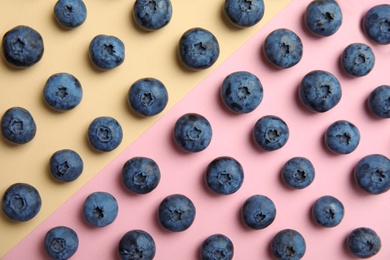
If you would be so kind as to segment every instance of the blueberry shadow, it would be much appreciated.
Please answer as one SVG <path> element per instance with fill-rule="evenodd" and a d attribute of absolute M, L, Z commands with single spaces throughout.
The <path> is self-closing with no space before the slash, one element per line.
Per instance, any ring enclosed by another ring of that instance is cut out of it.
<path fill-rule="evenodd" d="M 6 68 L 8 72 L 12 72 L 13 74 L 13 72 L 17 73 L 24 70 L 28 69 L 30 67 L 22 68 L 14 66 L 7 62 L 3 55 L 0 56 L 3 56 L 2 60 L 5 68 Z"/>
<path fill-rule="evenodd" d="M 77 28 L 78 27 L 72 28 L 67 28 L 61 25 L 56 18 L 54 12 L 53 12 L 51 16 L 52 22 L 52 24 L 55 24 L 57 28 L 55 29 L 60 30 L 63 32 L 68 32 L 72 30 Z"/>

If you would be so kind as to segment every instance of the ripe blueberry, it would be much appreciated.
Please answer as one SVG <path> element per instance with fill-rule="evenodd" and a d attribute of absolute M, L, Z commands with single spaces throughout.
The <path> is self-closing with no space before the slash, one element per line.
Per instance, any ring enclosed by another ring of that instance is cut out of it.
<path fill-rule="evenodd" d="M 119 242 L 117 250 L 119 255 L 120 259 L 125 260 L 136 260 L 140 259 L 145 260 L 152 260 L 156 253 L 156 247 L 155 242 L 153 238 L 150 234 L 145 231 L 141 230 L 131 230 L 124 235 Z"/>
<path fill-rule="evenodd" d="M 386 85 L 381 85 L 373 90 L 370 94 L 368 100 L 368 105 L 371 112 L 376 116 L 380 118 L 390 118 L 390 86 Z"/>
<path fill-rule="evenodd" d="M 296 189 L 301 189 L 305 188 L 310 185 L 313 181 L 315 177 L 315 170 L 313 165 L 307 158 L 301 157 L 293 157 L 286 162 L 283 167 L 281 171 L 281 175 L 284 182 L 289 186 Z"/>
<path fill-rule="evenodd" d="M 274 257 L 279 260 L 297 260 L 301 259 L 304 255 L 306 251 L 306 245 L 304 237 L 297 231 L 292 229 L 285 229 L 278 232 L 274 237 L 271 243 L 271 250 Z"/>
<path fill-rule="evenodd" d="M 51 259 L 62 260 L 70 259 L 77 251 L 79 245 L 79 241 L 77 233 L 72 229 L 68 227 L 64 226 L 57 226 L 50 229 L 46 234 L 44 240 L 44 246 L 45 250 Z"/>
<path fill-rule="evenodd" d="M 371 257 L 375 255 L 380 251 L 381 247 L 381 239 L 373 229 L 365 227 L 360 227 L 351 231 L 347 238 L 347 244 L 350 251 L 353 255 L 359 258 L 367 258 Z"/>
<path fill-rule="evenodd" d="M 90 143 L 95 149 L 99 151 L 108 152 L 113 150 L 119 146 L 123 138 L 123 134 L 121 126 L 117 120 L 112 117 L 105 116 L 99 117 L 93 120 L 88 129 L 88 139 Z"/>
<path fill-rule="evenodd" d="M 360 141 L 360 133 L 357 127 L 353 124 L 345 120 L 338 120 L 330 125 L 327 129 L 324 136 L 325 140 L 325 143 L 329 150 L 337 154 L 348 154 L 354 151 L 357 147 Z"/>
<path fill-rule="evenodd" d="M 109 193 L 105 192 L 94 192 L 89 195 L 84 202 L 83 207 L 83 215 L 86 221 L 90 224 L 96 227 L 104 227 L 112 223 L 116 218 L 118 214 L 118 204 L 114 196 Z"/>
<path fill-rule="evenodd" d="M 106 35 L 97 35 L 91 40 L 89 47 L 89 55 L 92 62 L 98 69 L 105 70 L 109 70 L 117 67 L 123 63 L 125 58 L 125 46 L 123 42 L 118 38 L 114 36 Z"/>
<path fill-rule="evenodd" d="M 276 216 L 276 210 L 275 205 L 271 199 L 263 195 L 253 195 L 246 200 L 243 205 L 241 209 L 241 216 L 244 222 L 249 228 L 257 230 L 263 229 L 267 227 L 272 224 Z"/>
<path fill-rule="evenodd" d="M 224 6 L 224 14 L 232 24 L 238 27 L 243 28 L 250 27 L 255 25 L 263 18 L 265 10 L 264 1 L 262 0 L 226 0 Z"/>
<path fill-rule="evenodd" d="M 281 148 L 287 143 L 289 136 L 289 129 L 286 123 L 280 118 L 272 115 L 267 115 L 269 116 L 264 116 L 259 119 L 254 126 L 252 133 L 252 136 L 256 144 L 263 149 L 267 151 L 273 151 Z"/>
<path fill-rule="evenodd" d="M 133 7 L 133 16 L 135 21 L 137 25 L 146 30 L 152 31 L 157 30 L 167 25 L 170 21 L 172 17 L 172 5 L 170 0 L 136 0 Z"/>
<path fill-rule="evenodd" d="M 19 107 L 12 107 L 6 111 L 2 117 L 1 122 L 1 130 L 4 137 L 6 139 L 12 143 L 17 144 L 24 144 L 32 140 L 35 136 L 37 129 L 35 122 L 32 116 L 29 111 L 23 108 Z"/>
<path fill-rule="evenodd" d="M 85 22 L 87 15 L 87 11 L 85 3 L 81 0 L 58 0 L 54 7 L 54 15 L 59 24 L 68 29 L 71 29 L 81 25 Z"/>
<path fill-rule="evenodd" d="M 51 173 L 54 178 L 59 181 L 64 182 L 70 182 L 76 180 L 81 174 L 83 170 L 83 161 L 78 153 L 72 150 L 68 149 L 63 149 L 54 153 L 51 157 L 49 163 Z"/>
<path fill-rule="evenodd" d="M 363 18 L 363 27 L 364 31 L 368 38 L 377 43 L 382 44 L 390 44 L 390 4 L 380 4 L 373 7 L 367 11 Z"/>
<path fill-rule="evenodd" d="M 373 69 L 375 62 L 375 58 L 374 54 L 372 50 L 368 45 L 361 43 L 354 43 L 347 46 L 344 50 L 341 57 L 341 63 L 344 70 L 350 75 L 356 77 L 361 77 L 366 75 Z"/>
<path fill-rule="evenodd" d="M 234 252 L 234 246 L 231 240 L 226 236 L 222 234 L 213 234 L 205 239 L 202 244 L 200 250 L 200 256 L 201 260 L 213 260 L 217 259 L 222 260 L 230 260 L 233 258 Z"/>
<path fill-rule="evenodd" d="M 323 196 L 317 199 L 314 203 L 312 209 L 312 214 L 313 218 L 320 226 L 327 227 L 334 227 L 338 225 L 342 220 L 344 216 L 344 207 L 340 200 L 332 196 L 326 195 L 328 196 Z"/>

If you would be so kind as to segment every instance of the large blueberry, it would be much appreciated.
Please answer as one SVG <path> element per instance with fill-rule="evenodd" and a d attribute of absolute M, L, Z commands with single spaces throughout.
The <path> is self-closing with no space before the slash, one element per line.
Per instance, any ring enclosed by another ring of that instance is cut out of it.
<path fill-rule="evenodd" d="M 64 182 L 70 182 L 76 180 L 80 176 L 83 171 L 83 161 L 79 154 L 73 150 L 67 149 L 63 149 L 54 153 L 50 158 L 49 164 L 51 173 L 54 178 L 59 181 Z"/>
<path fill-rule="evenodd" d="M 341 59 L 341 63 L 344 70 L 350 75 L 356 77 L 361 77 L 366 75 L 373 69 L 375 62 L 375 58 L 374 54 L 372 50 L 368 45 L 361 43 L 352 43 L 345 48 L 342 54 Z"/>
<path fill-rule="evenodd" d="M 313 165 L 310 160 L 304 157 L 293 157 L 286 162 L 283 167 L 281 171 L 281 175 L 284 182 L 290 187 L 297 189 L 302 189 L 308 187 L 313 181 L 315 177 L 315 170 Z"/>
<path fill-rule="evenodd" d="M 132 230 L 123 235 L 119 242 L 117 250 L 119 255 L 120 259 L 125 260 L 152 260 L 156 253 L 156 247 L 155 242 L 153 238 L 150 234 L 145 231 L 141 230 Z"/>
<path fill-rule="evenodd" d="M 241 216 L 245 224 L 252 229 L 258 230 L 263 229 L 267 227 L 272 224 L 275 219 L 276 215 L 276 209 L 275 205 L 271 199 L 266 196 L 262 195 L 253 195 L 246 200 L 243 205 L 241 209 Z"/>
<path fill-rule="evenodd" d="M 233 259 L 234 251 L 234 246 L 231 240 L 226 236 L 222 234 L 213 234 L 205 239 L 202 244 L 200 250 L 200 259 L 203 260 L 229 260 Z"/>
<path fill-rule="evenodd" d="M 252 136 L 256 144 L 263 149 L 267 151 L 273 151 L 281 148 L 287 143 L 289 136 L 289 129 L 285 121 L 278 117 L 273 115 L 268 115 L 260 118 L 255 124 L 252 132 Z"/>
<path fill-rule="evenodd" d="M 170 21 L 172 17 L 172 5 L 170 0 L 136 0 L 133 7 L 133 16 L 136 23 L 143 29 L 152 31 L 157 30 L 167 25 Z"/>
<path fill-rule="evenodd" d="M 226 0 L 224 6 L 224 14 L 232 24 L 238 27 L 244 27 L 242 28 L 250 27 L 255 25 L 263 18 L 265 10 L 264 0 Z"/>
<path fill-rule="evenodd" d="M 348 121 L 344 120 L 338 120 L 331 124 L 327 129 L 324 136 L 325 140 L 325 143 L 329 150 L 337 154 L 348 154 L 354 151 L 357 147 L 360 141 L 360 133 L 358 129 L 355 125 Z"/>
<path fill-rule="evenodd" d="M 274 257 L 279 260 L 300 260 L 304 255 L 306 251 L 306 245 L 304 237 L 297 231 L 292 229 L 285 229 L 280 231 L 276 234 L 272 240 L 271 245 L 271 251 Z"/>
<path fill-rule="evenodd" d="M 390 44 L 390 4 L 380 4 L 373 7 L 367 11 L 363 18 L 363 28 L 365 33 L 368 37 L 370 39 L 377 43 L 382 44 Z"/>
<path fill-rule="evenodd" d="M 6 111 L 2 117 L 1 122 L 1 130 L 4 138 L 11 142 L 15 144 L 24 144 L 32 140 L 35 136 L 37 129 L 34 119 L 28 110 L 20 107 L 12 107 Z"/>
<path fill-rule="evenodd" d="M 71 29 L 81 25 L 85 22 L 87 15 L 87 11 L 85 3 L 81 0 L 58 0 L 54 7 L 54 15 L 59 24 L 66 28 Z"/>
<path fill-rule="evenodd" d="M 50 229 L 46 234 L 44 240 L 44 246 L 45 250 L 51 259 L 62 260 L 70 259 L 74 255 L 78 249 L 79 243 L 78 235 L 72 228 L 65 226 L 57 226 Z"/>
<path fill-rule="evenodd" d="M 373 90 L 370 94 L 368 98 L 368 105 L 371 112 L 376 116 L 380 118 L 390 118 L 390 86 L 388 85 L 381 85 Z"/>
<path fill-rule="evenodd" d="M 371 257 L 375 255 L 380 252 L 381 246 L 381 240 L 377 233 L 373 229 L 366 227 L 360 227 L 351 231 L 347 238 L 347 244 L 350 251 L 353 255 L 359 258 L 367 258 Z"/>
<path fill-rule="evenodd" d="M 118 38 L 114 36 L 108 35 L 102 35 L 102 34 L 94 37 L 90 43 L 89 48 L 89 56 L 93 64 L 98 68 L 102 70 L 109 70 L 117 67 L 123 63 L 125 58 L 125 46 L 123 42 Z"/>
<path fill-rule="evenodd" d="M 98 117 L 93 120 L 88 129 L 88 139 L 93 148 L 99 151 L 108 152 L 113 150 L 119 146 L 121 142 L 123 137 L 123 133 L 122 128 L 118 121 L 111 117 L 105 116 Z"/>
<path fill-rule="evenodd" d="M 118 214 L 118 205 L 117 201 L 114 196 L 109 193 L 97 191 L 92 193 L 88 196 L 84 202 L 83 207 L 83 215 L 86 221 L 90 224 L 96 227 L 104 227 L 112 223 L 116 218 Z"/>
<path fill-rule="evenodd" d="M 342 220 L 344 216 L 344 207 L 341 201 L 336 198 L 332 196 L 327 195 L 319 198 L 314 202 L 312 209 L 312 215 L 315 222 L 324 227 L 334 227 L 338 225 Z"/>

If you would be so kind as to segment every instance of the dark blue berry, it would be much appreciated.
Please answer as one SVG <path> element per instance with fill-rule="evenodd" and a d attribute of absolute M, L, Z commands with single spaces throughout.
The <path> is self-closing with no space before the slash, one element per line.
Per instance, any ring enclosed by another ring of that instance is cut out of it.
<path fill-rule="evenodd" d="M 264 150 L 267 151 L 273 151 L 281 148 L 287 143 L 289 136 L 289 129 L 286 123 L 281 118 L 271 115 L 267 115 L 269 116 L 264 116 L 259 119 L 254 126 L 252 133 L 253 138 L 256 144 Z"/>
<path fill-rule="evenodd" d="M 283 180 L 289 186 L 296 189 L 302 189 L 308 187 L 313 181 L 315 177 L 315 170 L 313 165 L 307 158 L 301 157 L 293 157 L 286 162 L 281 171 L 281 175 Z"/>
<path fill-rule="evenodd" d="M 338 120 L 330 125 L 327 129 L 324 136 L 325 138 L 325 143 L 329 150 L 337 154 L 348 154 L 354 151 L 357 147 L 360 141 L 360 133 L 357 127 L 353 124 L 348 121 L 344 120 Z"/>
<path fill-rule="evenodd" d="M 117 250 L 119 255 L 120 259 L 125 260 L 152 260 L 156 253 L 156 247 L 155 242 L 153 238 L 150 234 L 145 231 L 141 230 L 131 230 L 124 235 L 119 242 Z"/>
<path fill-rule="evenodd" d="M 373 90 L 370 94 L 368 98 L 368 105 L 371 112 L 377 117 L 385 119 L 386 118 L 390 118 L 390 86 L 386 85 L 381 85 Z"/>
<path fill-rule="evenodd" d="M 233 258 L 234 252 L 234 246 L 231 240 L 226 236 L 222 234 L 215 234 L 208 237 L 204 240 L 200 249 L 200 256 L 201 260 L 230 260 Z"/>
<path fill-rule="evenodd" d="M 276 215 L 276 210 L 275 205 L 271 199 L 263 195 L 253 195 L 246 200 L 241 210 L 241 215 L 243 220 L 246 225 L 252 229 L 258 230 L 263 229 L 267 227 L 272 224 L 275 219 Z"/>
<path fill-rule="evenodd" d="M 87 11 L 85 3 L 81 0 L 58 0 L 54 7 L 54 15 L 59 24 L 68 29 L 71 29 L 79 26 L 84 23 L 87 17 Z"/>
<path fill-rule="evenodd" d="M 52 175 L 56 180 L 64 182 L 70 182 L 76 180 L 81 174 L 83 170 L 83 161 L 78 153 L 72 150 L 68 149 L 64 149 L 56 152 L 51 156 L 49 163 L 50 167 L 50 171 Z"/>
<path fill-rule="evenodd" d="M 118 214 L 118 205 L 117 201 L 114 196 L 109 193 L 105 192 L 93 192 L 88 196 L 84 202 L 83 207 L 83 215 L 86 221 L 93 226 L 98 227 L 104 227 L 112 223 L 116 218 Z"/>
<path fill-rule="evenodd" d="M 117 120 L 111 117 L 103 116 L 104 117 L 99 117 L 93 120 L 88 129 L 88 139 L 93 148 L 99 151 L 106 152 L 112 151 L 119 146 L 123 138 L 123 134 L 121 126 Z"/>
<path fill-rule="evenodd" d="M 379 44 L 390 44 L 390 4 L 380 4 L 373 7 L 367 11 L 363 18 L 363 27 L 364 31 L 368 38 L 375 42 Z"/>
<path fill-rule="evenodd" d="M 35 136 L 37 129 L 34 119 L 28 110 L 20 107 L 12 107 L 5 112 L 1 119 L 1 130 L 4 137 L 6 139 L 10 142 L 16 144 L 24 144 L 31 141 Z"/>
<path fill-rule="evenodd" d="M 347 244 L 350 251 L 353 255 L 359 258 L 367 258 L 371 257 L 375 255 L 380 252 L 381 246 L 381 239 L 373 229 L 365 227 L 360 227 L 351 231 L 347 238 Z"/>
<path fill-rule="evenodd" d="M 172 17 L 172 5 L 170 0 L 136 0 L 134 4 L 133 11 L 133 15 L 134 19 L 138 26 L 146 30 L 154 31 L 162 28 L 166 26 L 170 21 Z"/>
<path fill-rule="evenodd" d="M 292 229 L 285 229 L 278 232 L 274 237 L 271 243 L 271 250 L 274 257 L 279 260 L 300 260 L 304 255 L 306 251 L 306 245 L 304 237 L 297 231 Z"/>
<path fill-rule="evenodd" d="M 72 229 L 68 227 L 64 226 L 56 226 L 48 231 L 45 236 L 44 242 L 44 246 L 45 250 L 51 259 L 62 260 L 70 259 L 74 255 L 78 249 L 79 241 L 77 233 Z"/>
<path fill-rule="evenodd" d="M 113 69 L 117 67 L 123 63 L 125 58 L 125 46 L 123 42 L 118 38 L 114 36 L 106 35 L 97 35 L 91 40 L 89 47 L 89 55 L 92 62 L 98 69 L 105 70 L 109 70 Z"/>
<path fill-rule="evenodd" d="M 255 25 L 263 18 L 265 10 L 264 1 L 262 0 L 226 0 L 224 6 L 224 14 L 233 25 L 243 28 L 250 27 Z"/>
<path fill-rule="evenodd" d="M 341 57 L 341 61 L 343 69 L 350 75 L 356 77 L 361 77 L 366 75 L 373 69 L 375 62 L 375 58 L 374 54 L 372 50 L 368 45 L 361 43 L 354 43 L 349 45 L 345 48 Z"/>
<path fill-rule="evenodd" d="M 323 196 L 316 200 L 313 205 L 312 210 L 312 215 L 315 222 L 324 227 L 334 227 L 340 224 L 344 216 L 344 207 L 340 200 L 332 196 L 326 195 L 328 196 Z"/>

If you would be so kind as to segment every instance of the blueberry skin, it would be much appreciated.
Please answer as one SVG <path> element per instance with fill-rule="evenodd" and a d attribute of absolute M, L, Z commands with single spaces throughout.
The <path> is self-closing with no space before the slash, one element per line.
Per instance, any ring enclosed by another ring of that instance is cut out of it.
<path fill-rule="evenodd" d="M 201 28 L 193 28 L 186 31 L 181 37 L 179 41 L 178 50 L 179 58 L 182 63 L 188 68 L 192 70 L 202 70 L 206 69 L 210 67 L 215 63 L 218 58 L 220 53 L 220 49 L 219 44 L 215 36 L 209 31 L 205 29 Z"/>
<path fill-rule="evenodd" d="M 166 106 L 168 102 L 168 93 L 166 88 L 164 84 L 160 81 L 154 78 L 142 78 L 133 83 L 129 89 L 127 99 L 130 106 L 137 114 L 147 117 L 156 115 L 163 111 Z"/>
<path fill-rule="evenodd" d="M 56 73 L 49 77 L 44 87 L 43 92 L 43 96 L 44 100 L 49 106 L 58 111 L 67 111 L 72 109 L 79 105 L 81 101 L 83 96 L 83 92 L 81 84 L 78 79 L 74 76 L 68 73 Z"/>
<path fill-rule="evenodd" d="M 314 203 L 312 209 L 312 215 L 315 222 L 324 227 L 334 227 L 340 224 L 344 216 L 344 207 L 341 201 L 336 198 L 332 196 L 326 195 L 328 196 L 323 196 L 317 199 Z"/>
<path fill-rule="evenodd" d="M 345 48 L 341 57 L 341 63 L 343 68 L 350 76 L 357 77 L 361 77 L 366 75 L 373 69 L 375 62 L 375 58 L 374 54 L 372 50 L 368 45 L 361 43 L 354 43 L 349 45 Z"/>
<path fill-rule="evenodd" d="M 184 195 L 180 194 L 174 194 L 166 197 L 160 204 L 158 210 L 158 219 L 161 225 L 167 230 L 173 232 L 181 232 L 187 230 L 192 224 L 195 218 L 196 214 L 196 209 L 193 203 L 189 198 Z"/>
<path fill-rule="evenodd" d="M 390 25 L 390 4 L 381 4 L 375 6 L 368 10 L 368 11 L 363 18 L 363 29 L 367 37 L 373 41 L 379 44 L 390 44 L 390 35 L 389 31 Z"/>
<path fill-rule="evenodd" d="M 77 27 L 84 23 L 87 17 L 87 11 L 85 3 L 81 0 L 58 0 L 54 7 L 54 15 L 58 23 L 64 27 L 68 29 L 76 28 Z"/>
<path fill-rule="evenodd" d="M 339 5 L 336 1 L 332 0 L 313 0 L 306 8 L 304 19 L 307 27 L 314 35 L 321 37 L 327 37 L 332 35 L 336 33 L 342 24 L 343 17 L 341 9 Z"/>
<path fill-rule="evenodd" d="M 224 14 L 232 24 L 236 26 L 241 28 L 245 28 L 250 27 L 255 25 L 263 18 L 265 10 L 264 1 L 262 0 L 226 0 L 224 6 Z"/>
<path fill-rule="evenodd" d="M 208 187 L 215 193 L 223 195 L 227 195 L 235 193 L 242 185 L 244 178 L 244 172 L 242 167 L 240 163 L 235 159 L 231 157 L 226 156 L 222 156 L 217 158 L 210 162 L 206 170 L 205 177 L 205 181 Z"/>
<path fill-rule="evenodd" d="M 383 155 L 379 154 L 372 154 L 366 156 L 359 160 L 354 170 L 354 175 L 356 180 L 359 187 L 370 194 L 379 194 L 387 192 L 390 188 L 390 160 Z"/>
<path fill-rule="evenodd" d="M 238 71 L 230 74 L 225 78 L 220 89 L 220 95 L 224 104 L 225 104 L 227 108 L 233 112 L 240 114 L 249 113 L 256 109 L 262 101 L 263 97 L 263 87 L 260 81 L 257 76 L 249 72 L 245 71 Z"/>
<path fill-rule="evenodd" d="M 88 196 L 84 202 L 83 207 L 83 215 L 86 221 L 93 226 L 98 227 L 104 227 L 112 223 L 116 218 L 118 214 L 118 205 L 117 201 L 114 196 L 109 193 L 105 192 L 93 192 Z"/>
<path fill-rule="evenodd" d="M 2 42 L 3 55 L 6 61 L 11 65 L 18 68 L 26 68 L 31 66 L 35 64 L 40 61 L 44 53 L 44 46 L 43 39 L 39 32 L 32 28 L 24 25 L 20 25 L 13 28 L 6 32 L 3 37 Z"/>
<path fill-rule="evenodd" d="M 24 144 L 30 142 L 35 136 L 37 129 L 37 127 L 33 117 L 32 116 L 29 111 L 21 107 L 12 107 L 6 111 L 2 117 L 1 122 L 1 127 L 2 133 L 5 139 L 12 143 L 17 144 Z"/>
<path fill-rule="evenodd" d="M 381 85 L 373 90 L 370 94 L 368 100 L 368 105 L 371 112 L 376 116 L 383 119 L 388 118 L 390 118 L 390 86 L 386 85 Z"/>
<path fill-rule="evenodd" d="M 79 245 L 79 241 L 77 233 L 72 229 L 66 226 L 56 226 L 48 231 L 45 236 L 44 241 L 44 246 L 45 250 L 51 259 L 62 260 L 70 259 L 77 251 Z"/>
<path fill-rule="evenodd" d="M 306 74 L 303 78 L 299 86 L 298 90 L 299 98 L 302 104 L 308 109 L 315 112 L 320 112 L 322 113 L 328 111 L 333 108 L 338 104 L 341 99 L 342 95 L 342 91 L 340 83 L 336 77 L 332 74 L 326 71 L 319 70 L 315 70 Z"/>
<path fill-rule="evenodd" d="M 296 189 L 303 189 L 309 186 L 313 181 L 315 177 L 315 169 L 311 161 L 306 158 L 302 157 L 293 157 L 286 162 L 283 167 L 281 171 L 281 175 L 284 182 L 290 187 Z"/>
<path fill-rule="evenodd" d="M 252 136 L 256 144 L 260 147 L 266 151 L 274 151 L 279 149 L 283 147 L 287 143 L 289 136 L 289 129 L 286 123 L 280 118 L 276 116 L 272 115 L 268 115 L 260 118 L 255 124 L 252 132 Z"/>
<path fill-rule="evenodd" d="M 350 251 L 353 255 L 359 258 L 367 258 L 371 257 L 375 255 L 380 251 L 381 247 L 381 239 L 373 229 L 365 227 L 360 227 L 355 229 L 348 235 L 347 240 L 347 244 Z"/>
<path fill-rule="evenodd" d="M 233 258 L 234 252 L 234 246 L 231 240 L 226 236 L 222 234 L 213 234 L 204 240 L 200 249 L 200 259 L 203 260 L 213 260 L 217 259 L 222 260 L 230 260 Z"/>
<path fill-rule="evenodd" d="M 265 228 L 272 224 L 276 216 L 276 210 L 275 205 L 271 199 L 265 196 L 261 195 L 253 195 L 246 200 L 243 205 L 241 209 L 241 216 L 244 223 L 250 228 L 256 230 L 264 229 Z"/>
<path fill-rule="evenodd" d="M 211 126 L 209 122 L 206 118 L 201 115 L 194 113 L 188 113 L 181 116 L 176 122 L 174 128 L 174 140 L 178 147 L 184 151 L 189 152 L 198 152 L 202 151 L 208 147 L 211 141 L 212 137 L 212 130 Z"/>
<path fill-rule="evenodd" d="M 112 151 L 119 146 L 121 142 L 123 137 L 123 133 L 122 128 L 118 121 L 111 117 L 107 116 L 98 117 L 93 120 L 88 129 L 88 139 L 93 148 L 99 151 L 106 152 Z"/>
<path fill-rule="evenodd" d="M 54 153 L 50 158 L 49 163 L 51 175 L 57 180 L 61 182 L 70 182 L 76 180 L 80 176 L 83 171 L 83 161 L 79 154 L 73 150 L 67 149 L 63 149 Z"/>
<path fill-rule="evenodd" d="M 12 220 L 20 222 L 24 222 L 29 220 L 35 217 L 39 212 L 41 208 L 42 202 L 40 195 L 37 189 L 31 185 L 26 183 L 15 183 L 8 187 L 3 196 L 2 201 L 2 208 L 5 214 Z"/>
<path fill-rule="evenodd" d="M 133 16 L 135 21 L 137 25 L 146 30 L 151 31 L 157 30 L 162 28 L 166 26 L 170 21 L 172 17 L 172 5 L 170 0 L 136 0 L 133 7 Z"/>
<path fill-rule="evenodd" d="M 338 120 L 330 125 L 327 129 L 324 136 L 326 147 L 331 151 L 337 154 L 348 154 L 354 151 L 357 147 L 360 141 L 360 133 L 358 129 L 355 125 L 348 121 L 344 120 Z"/>
<path fill-rule="evenodd" d="M 278 232 L 274 237 L 271 243 L 271 250 L 274 257 L 279 260 L 297 260 L 301 259 L 304 255 L 306 251 L 306 245 L 304 237 L 297 231 L 292 229 L 285 229 Z"/>
<path fill-rule="evenodd" d="M 98 69 L 105 70 L 109 70 L 113 69 L 117 67 L 123 63 L 125 58 L 125 46 L 123 42 L 118 38 L 114 36 L 106 35 L 97 35 L 91 40 L 89 47 L 89 55 L 92 62 Z"/>
<path fill-rule="evenodd" d="M 303 53 L 303 44 L 299 36 L 295 33 L 288 29 L 283 28 L 272 31 L 266 38 L 263 47 L 263 51 L 265 56 L 268 61 L 277 67 L 283 69 L 289 68 L 295 66 L 301 60 Z"/>
<path fill-rule="evenodd" d="M 141 230 L 131 230 L 124 235 L 119 242 L 117 250 L 120 259 L 125 260 L 135 260 L 140 259 L 147 260 L 151 260 L 154 258 L 156 251 L 156 247 L 155 242 L 153 238 L 150 234 L 145 231 Z"/>
<path fill-rule="evenodd" d="M 158 185 L 160 181 L 161 176 L 159 167 L 155 161 L 149 158 L 145 157 L 134 157 L 126 161 L 122 169 L 121 178 L 126 188 L 135 193 L 140 194 L 145 194 L 149 193 L 155 189 Z"/>

